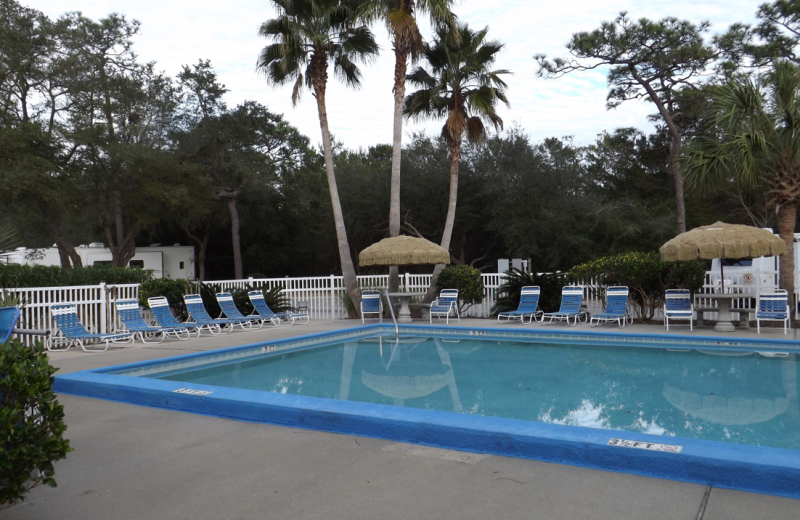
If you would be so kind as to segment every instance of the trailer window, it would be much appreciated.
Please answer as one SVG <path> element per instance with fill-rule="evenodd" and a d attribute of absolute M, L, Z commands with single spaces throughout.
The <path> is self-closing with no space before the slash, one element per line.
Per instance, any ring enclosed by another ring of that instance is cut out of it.
<path fill-rule="evenodd" d="M 93 262 L 93 265 L 98 266 L 104 266 L 108 265 L 110 266 L 112 262 L 110 261 L 100 261 L 98 260 Z"/>
<path fill-rule="evenodd" d="M 752 267 L 752 259 L 722 259 L 723 265 L 725 267 Z"/>
<path fill-rule="evenodd" d="M 144 261 L 142 260 L 132 260 L 128 263 L 130 268 L 134 268 L 143 269 L 144 267 Z"/>
<path fill-rule="evenodd" d="M 179 263 L 179 269 L 185 269 L 185 262 L 181 261 Z"/>

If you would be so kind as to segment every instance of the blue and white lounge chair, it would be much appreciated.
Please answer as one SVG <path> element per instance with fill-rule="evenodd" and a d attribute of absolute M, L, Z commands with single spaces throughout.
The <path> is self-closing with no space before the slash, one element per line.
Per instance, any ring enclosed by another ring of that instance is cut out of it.
<path fill-rule="evenodd" d="M 365 314 L 375 314 L 378 319 L 382 322 L 383 309 L 380 291 L 374 290 L 366 290 L 362 292 L 361 311 L 362 323 L 365 323 Z"/>
<path fill-rule="evenodd" d="M 245 321 L 222 318 L 213 319 L 208 313 L 204 306 L 201 295 L 184 295 L 184 300 L 190 316 L 194 321 L 194 323 L 201 331 L 206 330 L 213 335 L 230 333 L 235 325 L 240 325 L 244 330 L 250 327 L 249 321 Z"/>
<path fill-rule="evenodd" d="M 20 314 L 20 311 L 18 307 L 2 307 L 0 310 L 0 343 L 8 341 L 13 331 Z"/>
<path fill-rule="evenodd" d="M 435 316 L 439 318 L 444 317 L 446 318 L 446 323 L 449 324 L 449 319 L 450 315 L 455 316 L 460 323 L 460 318 L 458 306 L 458 295 L 459 293 L 457 289 L 445 289 L 441 291 L 438 299 L 431 304 L 430 313 L 430 322 L 432 325 L 432 318 Z"/>
<path fill-rule="evenodd" d="M 605 310 L 601 313 L 590 317 L 590 325 L 595 326 L 594 321 L 597 320 L 597 324 L 616 321 L 620 327 L 624 327 L 629 318 L 628 307 L 629 288 L 622 286 L 612 286 L 607 288 L 606 293 L 606 305 Z"/>
<path fill-rule="evenodd" d="M 281 321 L 289 321 L 292 326 L 296 320 L 304 320 L 307 325 L 310 321 L 310 315 L 306 312 L 274 313 L 269 307 L 264 298 L 263 292 L 259 290 L 256 290 L 247 292 L 256 312 L 263 318 L 271 320 L 277 326 Z"/>
<path fill-rule="evenodd" d="M 546 318 L 550 318 L 548 323 L 552 323 L 554 319 L 560 321 L 565 320 L 569 326 L 571 317 L 574 320 L 572 325 L 577 324 L 579 318 L 582 314 L 581 310 L 583 295 L 583 287 L 579 286 L 566 286 L 562 288 L 562 297 L 559 311 L 551 313 L 543 313 L 540 323 L 544 324 Z"/>
<path fill-rule="evenodd" d="M 144 343 L 161 343 L 166 336 L 172 339 L 184 340 L 189 338 L 189 331 L 185 328 L 152 327 L 147 324 L 141 315 L 138 300 L 119 300 L 115 304 L 118 314 L 123 324 L 127 330 L 133 334 L 135 340 L 137 336 Z"/>
<path fill-rule="evenodd" d="M 691 300 L 690 291 L 687 289 L 669 289 L 665 291 L 665 297 L 663 309 L 664 317 L 664 324 L 667 330 L 669 330 L 669 320 L 689 320 L 690 330 L 693 330 L 694 309 Z"/>
<path fill-rule="evenodd" d="M 500 313 L 498 315 L 498 322 L 502 321 L 503 317 L 507 321 L 519 319 L 524 325 L 524 318 L 529 316 L 529 323 L 542 315 L 542 311 L 538 310 L 538 304 L 540 296 L 540 287 L 536 286 L 527 286 L 521 288 L 521 295 L 519 305 L 517 310 Z"/>
<path fill-rule="evenodd" d="M 180 323 L 172 314 L 169 303 L 166 297 L 162 296 L 148 298 L 148 305 L 156 320 L 162 328 L 166 328 L 178 330 L 186 330 L 186 338 L 182 336 L 174 338 L 176 339 L 190 339 L 192 331 L 198 334 L 194 337 L 199 337 L 201 333 L 200 329 L 194 324 L 184 323 Z"/>
<path fill-rule="evenodd" d="M 133 334 L 129 332 L 121 333 L 89 333 L 80 321 L 76 305 L 54 305 L 49 308 L 58 328 L 58 333 L 51 341 L 49 350 L 66 350 L 75 345 L 80 346 L 85 352 L 101 352 L 107 350 L 110 343 L 121 344 L 133 342 Z M 86 348 L 92 345 L 96 345 L 104 342 L 104 348 Z M 58 347 L 54 345 L 66 345 L 66 347 Z"/>
<path fill-rule="evenodd" d="M 244 316 L 238 309 L 235 304 L 232 294 L 228 293 L 217 293 L 216 298 L 220 306 L 222 313 L 226 318 L 243 322 L 248 321 L 252 326 L 256 326 L 260 329 L 266 319 L 258 315 Z"/>
<path fill-rule="evenodd" d="M 783 322 L 784 326 L 784 334 L 787 334 L 790 327 L 790 307 L 788 301 L 788 294 L 786 290 L 762 290 L 759 296 L 759 307 L 756 313 L 757 330 L 760 335 L 760 325 L 761 321 L 776 321 Z"/>

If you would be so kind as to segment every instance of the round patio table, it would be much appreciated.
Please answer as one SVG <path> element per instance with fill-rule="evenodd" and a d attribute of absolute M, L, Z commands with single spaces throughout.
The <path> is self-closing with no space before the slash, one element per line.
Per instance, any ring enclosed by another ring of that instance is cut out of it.
<path fill-rule="evenodd" d="M 717 321 L 714 330 L 720 332 L 734 332 L 735 328 L 732 315 L 730 311 L 733 299 L 751 298 L 753 296 L 746 294 L 724 293 L 713 293 L 707 294 L 696 295 L 700 298 L 706 298 L 716 300 L 719 304 Z"/>
<path fill-rule="evenodd" d="M 399 323 L 411 323 L 412 321 L 409 305 L 411 298 L 416 297 L 423 297 L 427 293 L 421 292 L 393 292 L 391 293 L 387 293 L 390 298 L 396 298 L 400 304 L 400 308 L 398 312 L 397 321 Z"/>

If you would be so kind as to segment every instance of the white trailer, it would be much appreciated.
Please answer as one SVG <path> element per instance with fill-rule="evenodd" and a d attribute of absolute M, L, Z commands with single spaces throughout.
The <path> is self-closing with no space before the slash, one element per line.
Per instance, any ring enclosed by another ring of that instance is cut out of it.
<path fill-rule="evenodd" d="M 149 247 L 137 247 L 135 255 L 128 263 L 128 267 L 152 270 L 155 278 L 165 278 L 195 280 L 195 266 L 194 262 L 195 250 L 193 246 L 166 246 L 154 245 Z M 31 249 L 20 247 L 13 251 L 0 254 L 0 263 L 36 265 L 61 265 L 59 253 L 56 247 L 41 249 Z M 102 243 L 92 243 L 88 245 L 81 245 L 75 248 L 82 261 L 84 266 L 110 264 L 112 259 L 111 250 Z"/>
<path fill-rule="evenodd" d="M 763 289 L 774 289 L 778 287 L 779 272 L 780 266 L 778 257 L 759 257 L 751 259 L 724 259 L 722 265 L 726 286 L 753 287 L 753 293 L 757 294 Z M 794 233 L 795 278 L 795 292 L 800 294 L 800 233 Z M 711 269 L 708 273 L 712 285 L 720 285 L 720 259 L 713 259 Z"/>

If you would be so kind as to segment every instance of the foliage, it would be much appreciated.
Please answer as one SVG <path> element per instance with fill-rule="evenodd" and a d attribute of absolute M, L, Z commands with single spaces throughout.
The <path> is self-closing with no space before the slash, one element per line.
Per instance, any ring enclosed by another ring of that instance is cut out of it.
<path fill-rule="evenodd" d="M 146 282 L 152 279 L 152 271 L 136 269 L 111 267 L 104 265 L 66 269 L 55 266 L 45 266 L 37 265 L 33 266 L 14 264 L 0 264 L 0 287 L 10 288 L 31 287 L 45 287 L 95 285 L 100 283 L 113 284 L 133 284 Z"/>
<path fill-rule="evenodd" d="M 0 398 L 2 402 L 0 409 L 0 504 L 21 500 L 33 488 L 41 484 L 56 487 L 53 462 L 63 459 L 71 449 L 68 441 L 63 436 L 65 430 L 63 406 L 59 404 L 52 389 L 56 369 L 50 365 L 42 344 L 38 343 L 32 349 L 13 339 L 0 345 Z"/>
<path fill-rule="evenodd" d="M 666 289 L 680 288 L 687 289 L 694 293 L 702 287 L 707 266 L 705 262 L 700 261 L 684 262 L 663 262 L 658 253 L 633 252 L 602 258 L 573 267 L 569 272 L 568 279 L 573 282 L 586 282 L 593 280 L 600 285 L 613 286 L 628 286 L 630 293 L 630 299 L 637 308 L 636 316 L 641 320 L 651 319 Z"/>
<path fill-rule="evenodd" d="M 202 299 L 205 309 L 212 318 L 218 318 L 221 314 L 221 308 L 215 294 L 223 292 L 220 285 L 216 284 L 208 284 L 200 282 L 199 285 L 199 293 Z"/>
<path fill-rule="evenodd" d="M 479 270 L 466 265 L 458 265 L 454 266 L 449 266 L 442 270 L 437 280 L 437 293 L 444 289 L 457 289 L 459 292 L 459 301 L 463 304 L 461 306 L 480 303 L 483 300 L 485 287 L 482 281 L 481 274 Z"/>
<path fill-rule="evenodd" d="M 142 306 L 147 306 L 147 300 L 152 297 L 161 296 L 166 297 L 170 307 L 176 314 L 181 319 L 187 316 L 183 295 L 188 294 L 191 289 L 192 283 L 184 279 L 154 279 L 141 283 L 139 290 L 139 301 Z"/>
<path fill-rule="evenodd" d="M 498 288 L 495 303 L 491 310 L 492 316 L 502 312 L 514 311 L 518 308 L 521 297 L 521 288 L 527 286 L 536 286 L 540 287 L 539 309 L 545 312 L 556 312 L 560 306 L 562 288 L 566 285 L 566 273 L 527 273 L 514 267 L 505 273 L 506 276 L 502 285 Z"/>

